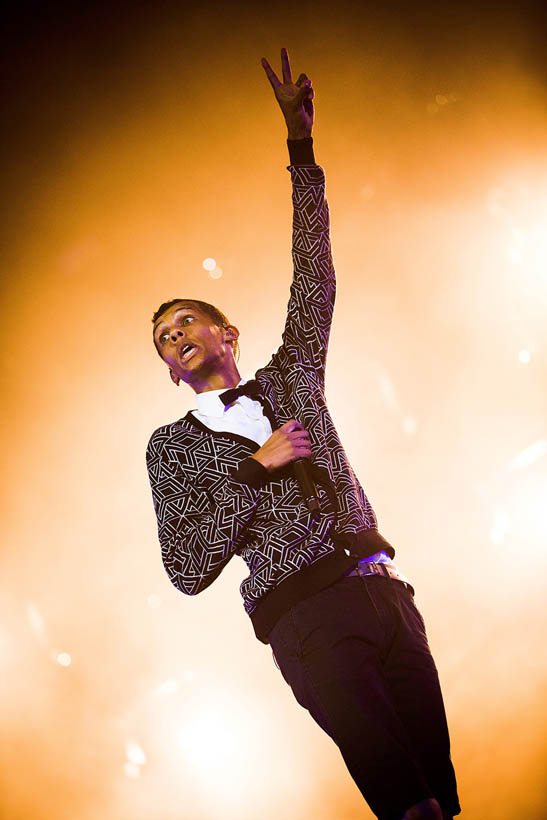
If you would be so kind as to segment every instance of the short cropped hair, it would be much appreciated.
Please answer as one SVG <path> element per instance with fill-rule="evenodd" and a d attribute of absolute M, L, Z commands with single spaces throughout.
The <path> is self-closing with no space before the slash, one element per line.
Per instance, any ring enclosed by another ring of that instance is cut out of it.
<path fill-rule="evenodd" d="M 152 316 L 152 323 L 155 323 L 158 318 L 166 311 L 174 305 L 180 302 L 190 303 L 196 305 L 202 312 L 208 316 L 213 323 L 220 327 L 227 328 L 230 324 L 226 316 L 216 307 L 204 301 L 193 299 L 174 298 L 166 302 L 162 303 Z M 233 340 L 233 348 L 234 360 L 237 354 L 237 362 L 240 353 L 238 340 Z"/>

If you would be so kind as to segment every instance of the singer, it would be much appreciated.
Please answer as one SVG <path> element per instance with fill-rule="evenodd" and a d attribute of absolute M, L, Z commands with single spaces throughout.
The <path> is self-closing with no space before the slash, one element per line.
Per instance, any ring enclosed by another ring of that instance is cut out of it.
<path fill-rule="evenodd" d="M 163 562 L 170 581 L 183 593 L 194 596 L 209 586 L 235 554 L 245 560 L 249 573 L 239 588 L 257 640 L 270 645 L 274 659 L 295 697 L 338 746 L 351 776 L 379 820 L 446 820 L 460 813 L 446 718 L 436 667 L 429 649 L 423 620 L 415 605 L 413 587 L 394 562 L 395 548 L 379 533 L 376 515 L 350 464 L 328 410 L 325 392 L 325 366 L 336 291 L 323 169 L 315 162 L 313 143 L 314 93 L 311 82 L 303 72 L 293 83 L 288 53 L 281 49 L 282 82 L 265 58 L 261 62 L 287 124 L 293 211 L 292 254 L 294 270 L 282 342 L 267 364 L 248 382 L 241 378 L 236 365 L 239 331 L 218 308 L 197 299 L 173 299 L 162 304 L 153 315 L 153 342 L 176 387 L 185 382 L 196 394 L 197 407 L 179 420 L 156 429 L 149 440 L 146 456 Z"/>

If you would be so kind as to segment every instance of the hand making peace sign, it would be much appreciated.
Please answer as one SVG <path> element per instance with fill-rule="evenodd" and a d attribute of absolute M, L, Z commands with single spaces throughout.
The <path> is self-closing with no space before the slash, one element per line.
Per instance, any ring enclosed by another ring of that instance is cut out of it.
<path fill-rule="evenodd" d="M 266 59 L 262 58 L 261 62 L 271 84 L 278 102 L 284 115 L 288 130 L 288 139 L 299 139 L 311 136 L 314 116 L 313 98 L 314 94 L 311 83 L 306 74 L 301 73 L 296 83 L 292 82 L 291 70 L 287 50 L 282 47 L 281 54 L 283 81 L 282 84 Z"/>

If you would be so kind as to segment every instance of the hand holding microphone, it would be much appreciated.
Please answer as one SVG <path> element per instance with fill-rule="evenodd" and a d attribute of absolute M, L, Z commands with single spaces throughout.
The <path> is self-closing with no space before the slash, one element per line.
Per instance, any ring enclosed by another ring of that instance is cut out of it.
<path fill-rule="evenodd" d="M 290 462 L 294 462 L 294 469 L 304 501 L 312 514 L 319 514 L 320 504 L 316 488 L 311 473 L 309 460 L 312 454 L 309 434 L 296 419 L 291 419 L 273 432 L 269 438 L 252 457 L 261 463 L 269 472 L 284 466 Z"/>

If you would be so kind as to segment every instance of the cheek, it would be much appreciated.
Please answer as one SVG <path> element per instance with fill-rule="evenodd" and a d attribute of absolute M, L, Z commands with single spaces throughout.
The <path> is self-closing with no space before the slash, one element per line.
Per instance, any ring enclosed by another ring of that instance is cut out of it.
<path fill-rule="evenodd" d="M 197 345 L 198 345 L 205 351 L 209 349 L 214 346 L 217 340 L 214 334 L 209 331 L 199 332 L 194 333 L 193 337 Z"/>
<path fill-rule="evenodd" d="M 164 352 L 156 348 L 161 359 L 166 363 L 170 365 L 173 361 L 172 356 L 172 351 L 166 352 Z"/>

